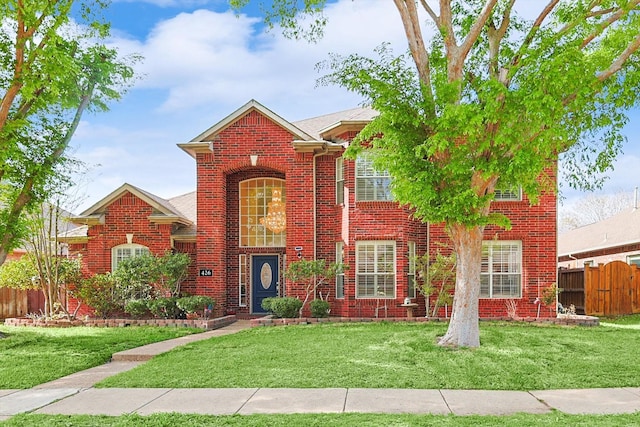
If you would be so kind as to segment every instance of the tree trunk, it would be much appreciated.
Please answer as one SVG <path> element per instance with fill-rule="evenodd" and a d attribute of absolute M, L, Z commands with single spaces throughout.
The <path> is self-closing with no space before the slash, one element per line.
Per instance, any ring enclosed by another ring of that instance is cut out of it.
<path fill-rule="evenodd" d="M 456 281 L 451 318 L 447 332 L 439 341 L 439 345 L 454 347 L 480 347 L 479 330 L 479 312 L 478 308 L 480 291 L 480 280 L 483 233 L 484 227 L 477 226 L 469 228 L 460 224 L 456 224 L 449 227 L 449 234 L 457 256 Z"/>

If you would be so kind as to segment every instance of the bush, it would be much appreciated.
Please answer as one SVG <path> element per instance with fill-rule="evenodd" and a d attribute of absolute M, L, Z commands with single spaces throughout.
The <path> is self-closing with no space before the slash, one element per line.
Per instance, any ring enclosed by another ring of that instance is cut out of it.
<path fill-rule="evenodd" d="M 148 301 L 148 308 L 152 314 L 157 317 L 167 319 L 174 319 L 182 317 L 182 311 L 177 305 L 177 297 L 163 297 Z"/>
<path fill-rule="evenodd" d="M 275 297 L 271 298 L 264 298 L 261 304 L 262 308 L 272 313 L 277 317 L 284 318 L 291 318 L 298 317 L 299 311 L 302 306 L 302 302 L 298 298 L 290 297 Z"/>
<path fill-rule="evenodd" d="M 74 290 L 72 295 L 80 300 L 85 304 L 93 308 L 97 316 L 105 318 L 122 310 L 123 306 L 115 298 L 115 290 L 116 284 L 113 275 L 107 274 L 98 274 L 86 279 L 82 280 Z"/>
<path fill-rule="evenodd" d="M 177 300 L 177 307 L 186 313 L 200 313 L 204 314 L 205 309 L 212 311 L 215 301 L 213 298 L 206 296 L 198 295 L 196 296 L 188 296 L 182 297 Z"/>
<path fill-rule="evenodd" d="M 328 317 L 330 310 L 330 306 L 329 302 L 319 299 L 310 301 L 310 308 L 312 317 L 321 318 Z"/>
<path fill-rule="evenodd" d="M 125 304 L 124 311 L 128 314 L 134 317 L 142 317 L 149 313 L 149 309 L 148 306 L 149 300 L 141 299 L 132 299 Z"/>

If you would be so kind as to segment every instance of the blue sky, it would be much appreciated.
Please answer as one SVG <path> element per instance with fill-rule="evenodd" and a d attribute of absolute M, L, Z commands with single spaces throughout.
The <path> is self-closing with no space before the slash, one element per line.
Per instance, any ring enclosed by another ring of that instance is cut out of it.
<path fill-rule="evenodd" d="M 139 53 L 145 60 L 135 68 L 141 78 L 121 101 L 112 105 L 108 113 L 86 114 L 72 142 L 76 157 L 93 166 L 90 173 L 81 181 L 80 192 L 86 195 L 82 202 L 71 208 L 79 213 L 126 182 L 165 198 L 176 196 L 195 189 L 195 161 L 175 145 L 190 140 L 251 99 L 255 99 L 286 119 L 292 121 L 356 107 L 361 99 L 339 87 L 316 87 L 316 79 L 320 76 L 314 67 L 317 63 L 328 58 L 330 52 L 344 54 L 356 53 L 369 54 L 384 41 L 390 42 L 398 53 L 405 50 L 406 43 L 397 12 L 389 0 L 369 0 L 365 2 L 339 0 L 326 9 L 329 22 L 325 37 L 317 44 L 287 40 L 276 31 L 264 33 L 257 9 L 237 16 L 228 9 L 226 0 L 167 0 L 125 1 L 114 0 L 105 15 L 112 26 L 112 39 L 108 42 L 124 53 Z M 640 182 L 637 172 L 640 168 L 640 113 L 634 111 L 627 129 L 628 141 L 603 192 L 631 191 Z M 567 192 L 570 200 L 581 195 Z"/>

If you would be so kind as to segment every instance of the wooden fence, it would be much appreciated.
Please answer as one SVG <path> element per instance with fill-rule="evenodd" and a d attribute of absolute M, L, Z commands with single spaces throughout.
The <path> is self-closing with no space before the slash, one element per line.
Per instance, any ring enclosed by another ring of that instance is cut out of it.
<path fill-rule="evenodd" d="M 40 290 L 20 290 L 8 288 L 0 288 L 0 319 L 12 318 L 17 317 L 22 317 L 29 313 L 37 313 L 44 309 L 44 296 Z"/>
<path fill-rule="evenodd" d="M 640 313 L 640 273 L 637 266 L 620 261 L 614 261 L 607 264 L 595 267 L 587 266 L 583 269 L 560 269 L 558 275 L 558 286 L 562 291 L 559 296 L 560 303 L 566 307 L 575 305 L 577 313 L 598 316 L 613 316 Z"/>

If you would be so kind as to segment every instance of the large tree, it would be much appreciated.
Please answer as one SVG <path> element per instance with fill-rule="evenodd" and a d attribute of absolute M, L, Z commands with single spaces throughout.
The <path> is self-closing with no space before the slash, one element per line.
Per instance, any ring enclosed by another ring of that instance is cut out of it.
<path fill-rule="evenodd" d="M 60 188 L 61 182 L 69 184 L 69 169 L 74 163 L 68 152 L 69 143 L 84 111 L 106 110 L 108 102 L 119 98 L 132 80 L 133 75 L 131 66 L 137 57 L 120 58 L 115 50 L 107 47 L 105 41 L 109 34 L 109 26 L 102 22 L 98 12 L 107 5 L 103 0 L 87 0 L 80 3 L 72 0 L 4 0 L 0 6 L 0 265 L 4 262 L 8 253 L 25 235 L 23 210 L 39 205 L 46 200 L 51 187 Z"/>
<path fill-rule="evenodd" d="M 534 204 L 544 191 L 554 191 L 556 162 L 560 153 L 565 153 L 564 164 L 572 185 L 584 188 L 598 185 L 593 173 L 608 170 L 624 139 L 620 131 L 626 121 L 625 110 L 637 104 L 640 79 L 638 49 L 640 45 L 640 0 L 552 0 L 539 4 L 539 13 L 531 21 L 517 15 L 516 0 L 394 0 L 409 46 L 409 54 L 397 58 L 383 45 L 376 60 L 354 55 L 345 58 L 333 57 L 328 63 L 331 71 L 324 81 L 337 83 L 362 95 L 381 114 L 363 130 L 348 150 L 352 155 L 363 149 L 375 153 L 375 166 L 391 172 L 395 200 L 413 208 L 418 219 L 444 224 L 458 259 L 452 319 L 440 345 L 479 347 L 478 309 L 483 231 L 488 224 L 509 227 L 509 219 L 492 213 L 491 205 L 497 185 L 504 188 L 520 186 Z M 326 0 L 275 0 L 266 22 L 280 25 L 292 36 L 318 36 L 323 25 Z"/>

